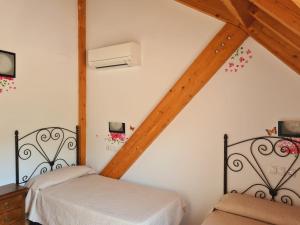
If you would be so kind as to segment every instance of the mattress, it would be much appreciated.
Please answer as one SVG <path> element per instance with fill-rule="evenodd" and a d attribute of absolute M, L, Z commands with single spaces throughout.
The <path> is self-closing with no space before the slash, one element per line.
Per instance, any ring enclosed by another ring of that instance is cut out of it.
<path fill-rule="evenodd" d="M 201 225 L 244 225 L 248 224 L 255 225 L 264 225 L 268 224 L 283 225 L 300 225 L 300 207 L 287 205 L 285 204 L 272 201 L 265 199 L 256 198 L 252 196 L 244 194 L 236 194 L 233 193 L 224 195 L 220 201 L 215 205 L 214 210 L 205 220 Z"/>
<path fill-rule="evenodd" d="M 26 201 L 29 206 L 29 220 L 40 223 L 44 225 L 126 225 L 179 225 L 185 211 L 183 202 L 178 194 L 172 192 L 112 179 L 93 174 L 95 175 L 87 175 L 75 178 L 41 189 L 33 195 L 29 196 L 30 200 Z"/>
<path fill-rule="evenodd" d="M 245 217 L 217 210 L 211 213 L 202 224 L 203 225 L 251 225 L 266 225 L 271 223 L 266 223 L 252 219 Z"/>

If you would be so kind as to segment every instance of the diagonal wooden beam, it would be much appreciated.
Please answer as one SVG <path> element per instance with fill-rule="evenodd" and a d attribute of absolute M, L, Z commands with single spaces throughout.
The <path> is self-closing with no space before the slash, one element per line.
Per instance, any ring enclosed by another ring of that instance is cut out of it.
<path fill-rule="evenodd" d="M 271 52 L 280 59 L 292 69 L 300 75 L 300 51 L 295 48 L 288 43 L 269 28 L 264 26 L 258 22 L 256 20 L 251 26 L 249 29 L 250 30 L 250 34 L 254 39 L 260 43 Z"/>
<path fill-rule="evenodd" d="M 300 36 L 300 9 L 296 7 L 292 8 L 291 7 L 291 3 L 294 4 L 289 0 L 250 0 L 251 4 L 252 3 L 278 21 L 297 35 Z"/>
<path fill-rule="evenodd" d="M 292 0 L 294 3 L 295 4 L 300 8 L 300 0 Z"/>
<path fill-rule="evenodd" d="M 79 146 L 80 144 L 79 163 L 83 166 L 86 162 L 86 0 L 78 0 L 77 4 L 78 10 L 78 84 L 79 91 L 78 104 L 78 121 L 80 129 L 80 139 Z"/>
<path fill-rule="evenodd" d="M 230 24 L 239 25 L 239 21 L 230 13 L 226 7 L 222 4 L 220 0 L 176 0 L 176 1 L 185 5 L 192 8 L 223 21 Z"/>
<path fill-rule="evenodd" d="M 226 24 L 218 33 L 191 65 L 160 102 L 144 121 L 131 137 L 108 164 L 101 173 L 102 175 L 114 178 L 120 178 L 140 156 L 146 149 L 164 129 L 189 102 L 204 86 L 233 53 L 244 41 L 248 36 L 244 31 L 233 25 Z"/>
<path fill-rule="evenodd" d="M 300 0 L 277 0 L 281 2 L 280 3 L 284 5 L 288 8 L 296 13 L 299 13 Z"/>
<path fill-rule="evenodd" d="M 275 33 L 289 44 L 295 48 L 300 51 L 300 36 L 298 36 L 291 31 L 283 25 L 273 18 L 266 13 L 260 10 L 256 11 L 257 12 L 252 13 L 252 16 L 260 23 Z"/>
<path fill-rule="evenodd" d="M 252 23 L 254 19 L 253 18 L 249 13 L 252 8 L 253 5 L 247 0 L 221 0 L 221 2 L 225 5 L 228 10 L 239 22 L 241 24 L 245 27 L 249 27 L 251 23 Z"/>

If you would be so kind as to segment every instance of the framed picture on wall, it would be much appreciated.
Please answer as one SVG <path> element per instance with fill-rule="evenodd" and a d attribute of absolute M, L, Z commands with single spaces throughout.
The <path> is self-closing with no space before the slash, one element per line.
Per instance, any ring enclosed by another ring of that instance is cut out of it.
<path fill-rule="evenodd" d="M 109 122 L 109 132 L 112 133 L 121 133 L 125 134 L 125 123 L 119 122 Z"/>
<path fill-rule="evenodd" d="M 279 136 L 292 137 L 300 137 L 300 121 L 278 121 L 278 134 Z"/>
<path fill-rule="evenodd" d="M 0 76 L 12 78 L 15 78 L 16 76 L 16 54 L 14 53 L 1 50 L 0 51 Z"/>

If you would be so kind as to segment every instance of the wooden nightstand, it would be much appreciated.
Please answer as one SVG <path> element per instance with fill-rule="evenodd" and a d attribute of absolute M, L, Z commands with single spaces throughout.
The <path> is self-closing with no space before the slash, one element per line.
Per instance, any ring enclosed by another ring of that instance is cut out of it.
<path fill-rule="evenodd" d="M 15 184 L 8 184 L 10 185 L 0 186 L 0 225 L 25 225 L 25 197 L 27 192 L 27 188 L 22 187 Z"/>

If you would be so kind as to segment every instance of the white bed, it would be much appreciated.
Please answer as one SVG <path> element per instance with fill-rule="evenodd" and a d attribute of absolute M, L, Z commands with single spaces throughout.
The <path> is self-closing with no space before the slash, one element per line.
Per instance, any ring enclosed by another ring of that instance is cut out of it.
<path fill-rule="evenodd" d="M 65 168 L 34 178 L 28 182 L 29 191 L 26 200 L 26 209 L 29 220 L 45 225 L 179 225 L 184 213 L 184 204 L 179 195 L 172 192 L 135 184 L 119 180 L 115 180 L 94 174 L 88 167 L 75 167 Z"/>

